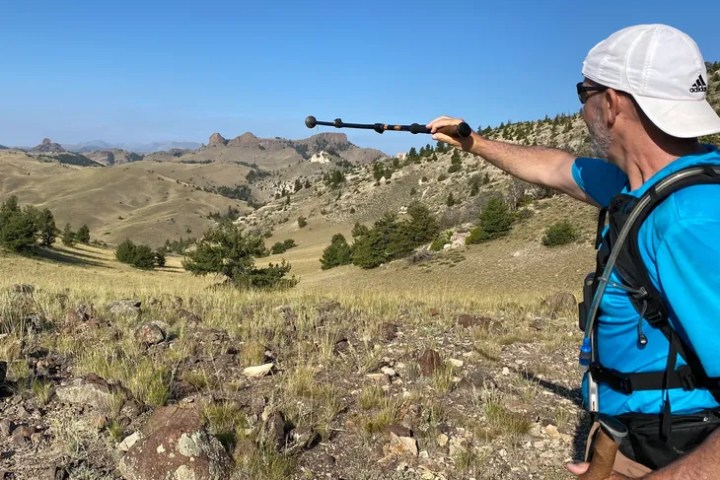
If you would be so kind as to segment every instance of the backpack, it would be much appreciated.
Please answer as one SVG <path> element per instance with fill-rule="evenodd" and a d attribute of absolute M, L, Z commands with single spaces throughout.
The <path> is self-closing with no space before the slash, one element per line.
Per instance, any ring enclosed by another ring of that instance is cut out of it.
<path fill-rule="evenodd" d="M 706 388 L 720 404 L 720 377 L 709 377 L 695 352 L 672 327 L 668 319 L 668 310 L 659 291 L 654 287 L 640 253 L 638 238 L 640 227 L 649 214 L 671 194 L 688 186 L 706 184 L 720 184 L 720 166 L 702 165 L 685 168 L 671 174 L 655 184 L 639 198 L 626 194 L 615 195 L 606 209 L 601 210 L 598 222 L 596 271 L 586 277 L 583 292 L 584 299 L 580 304 L 580 327 L 584 331 L 588 328 L 593 329 L 593 338 L 596 332 L 594 322 L 599 302 L 596 293 L 601 297 L 608 282 L 609 273 L 614 267 L 622 282 L 621 288 L 626 291 L 635 309 L 640 315 L 638 326 L 638 341 L 642 346 L 648 342 L 642 331 L 642 317 L 653 327 L 660 330 L 669 341 L 669 349 L 665 371 L 644 373 L 622 372 L 604 367 L 593 349 L 589 370 L 594 382 L 605 384 L 614 390 L 626 394 L 641 390 L 660 390 L 664 392 L 663 410 L 656 422 L 659 431 L 658 435 L 664 444 L 672 444 L 676 439 L 671 438 L 674 421 L 672 416 L 668 389 L 679 388 L 687 390 Z M 641 462 L 656 469 L 669 462 L 652 460 Z M 676 369 L 678 353 L 687 364 Z M 685 453 L 686 446 L 682 449 L 672 447 L 673 455 Z M 639 414 L 629 414 L 636 420 Z M 708 435 L 706 431 L 698 443 Z M 608 216 L 608 229 L 604 228 Z"/>

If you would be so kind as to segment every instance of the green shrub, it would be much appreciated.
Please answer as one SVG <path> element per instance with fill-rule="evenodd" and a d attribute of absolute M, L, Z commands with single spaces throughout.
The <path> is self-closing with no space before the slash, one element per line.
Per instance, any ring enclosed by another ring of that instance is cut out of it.
<path fill-rule="evenodd" d="M 118 261 L 128 264 L 136 268 L 144 270 L 150 270 L 157 266 L 164 266 L 165 262 L 165 255 L 158 256 L 158 253 L 153 251 L 148 245 L 135 245 L 131 240 L 126 240 L 116 247 L 115 255 Z"/>
<path fill-rule="evenodd" d="M 441 251 L 445 244 L 449 243 L 452 235 L 452 230 L 446 230 L 448 231 L 441 232 L 435 239 L 430 246 L 430 250 L 437 251 Z"/>
<path fill-rule="evenodd" d="M 542 240 L 543 245 L 551 247 L 554 246 L 564 245 L 578 240 L 579 236 L 579 231 L 568 221 L 560 221 L 548 227 Z"/>
<path fill-rule="evenodd" d="M 466 245 L 479 244 L 490 240 L 491 239 L 487 233 L 483 230 L 482 226 L 477 226 L 471 230 L 469 235 L 465 240 Z"/>
<path fill-rule="evenodd" d="M 293 239 L 287 239 L 284 241 L 275 243 L 271 248 L 271 254 L 278 254 L 283 253 L 297 245 Z"/>

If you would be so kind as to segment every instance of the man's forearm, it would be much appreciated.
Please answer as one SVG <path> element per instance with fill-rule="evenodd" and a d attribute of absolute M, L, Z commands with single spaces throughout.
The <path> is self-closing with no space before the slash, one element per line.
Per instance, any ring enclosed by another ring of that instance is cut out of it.
<path fill-rule="evenodd" d="M 539 146 L 525 146 L 490 140 L 474 134 L 462 143 L 464 149 L 483 158 L 492 164 L 506 172 L 527 182 L 559 190 L 587 202 L 587 198 L 577 185 L 572 177 L 572 165 L 576 157 L 562 150 Z"/>
<path fill-rule="evenodd" d="M 683 480 L 687 479 L 700 480 L 711 480 L 720 478 L 720 428 L 718 428 L 697 448 L 669 465 L 642 478 L 649 480 Z"/>

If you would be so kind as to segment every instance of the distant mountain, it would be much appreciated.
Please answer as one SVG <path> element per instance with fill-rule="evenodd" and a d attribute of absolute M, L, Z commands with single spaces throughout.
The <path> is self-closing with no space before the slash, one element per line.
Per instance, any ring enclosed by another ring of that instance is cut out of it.
<path fill-rule="evenodd" d="M 219 133 L 212 133 L 206 146 L 192 151 L 176 149 L 146 155 L 144 160 L 201 164 L 214 163 L 235 163 L 251 165 L 266 170 L 277 170 L 300 164 L 323 163 L 342 164 L 346 162 L 354 164 L 366 164 L 378 159 L 388 157 L 382 152 L 375 149 L 358 147 L 350 142 L 344 133 L 323 133 L 299 140 L 292 140 L 279 137 L 269 138 L 259 138 L 249 131 L 231 139 L 226 139 Z"/>
<path fill-rule="evenodd" d="M 91 140 L 93 141 L 82 142 L 75 144 L 67 144 L 63 145 L 63 148 L 68 151 L 76 152 L 81 153 L 93 151 L 105 150 L 109 150 L 117 147 L 109 143 L 102 140 Z"/>
<path fill-rule="evenodd" d="M 8 147 L 1 145 L 0 144 L 0 149 L 8 149 Z"/>
<path fill-rule="evenodd" d="M 190 150 L 195 150 L 201 147 L 201 144 L 196 142 L 179 142 L 175 141 L 142 143 L 133 143 L 129 142 L 121 143 L 111 143 L 100 140 L 94 140 L 92 141 L 63 145 L 64 150 L 82 153 L 96 151 L 121 150 L 137 153 L 151 153 L 175 149 Z"/>

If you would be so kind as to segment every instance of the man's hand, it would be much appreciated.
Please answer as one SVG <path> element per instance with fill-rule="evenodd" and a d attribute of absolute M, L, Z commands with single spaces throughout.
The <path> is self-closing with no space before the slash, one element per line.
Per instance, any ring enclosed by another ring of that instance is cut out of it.
<path fill-rule="evenodd" d="M 439 131 L 443 127 L 452 126 L 456 126 L 465 121 L 464 120 L 445 116 L 441 116 L 428 123 L 426 127 L 431 130 L 432 136 L 433 139 L 464 150 L 469 151 L 473 143 L 473 133 L 468 137 L 450 136 Z"/>
<path fill-rule="evenodd" d="M 586 462 L 580 463 L 572 463 L 566 464 L 566 469 L 571 473 L 577 476 L 581 476 L 583 474 L 587 471 L 590 464 Z M 605 480 L 628 480 L 631 478 L 618 473 L 614 472 Z"/>

